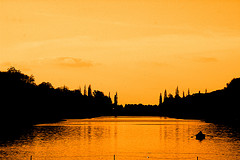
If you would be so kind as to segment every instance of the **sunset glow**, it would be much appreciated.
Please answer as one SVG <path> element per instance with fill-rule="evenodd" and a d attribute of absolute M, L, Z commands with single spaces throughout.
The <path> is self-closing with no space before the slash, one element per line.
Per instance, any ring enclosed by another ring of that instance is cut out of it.
<path fill-rule="evenodd" d="M 206 90 L 211 91 L 223 88 L 232 78 L 239 77 L 240 73 L 240 0 L 198 0 L 194 1 L 188 0 L 172 0 L 168 1 L 160 0 L 62 0 L 55 1 L 51 0 L 42 1 L 38 0 L 0 0 L 0 70 L 7 70 L 11 65 L 27 74 L 33 74 L 38 84 L 44 81 L 51 82 L 54 87 L 67 86 L 71 89 L 83 88 L 85 84 L 91 84 L 93 89 L 102 90 L 107 96 L 110 91 L 112 97 L 118 91 L 119 104 L 131 103 L 158 104 L 159 93 L 167 89 L 168 93 L 173 93 L 178 85 L 181 94 L 189 88 L 191 93 Z"/>

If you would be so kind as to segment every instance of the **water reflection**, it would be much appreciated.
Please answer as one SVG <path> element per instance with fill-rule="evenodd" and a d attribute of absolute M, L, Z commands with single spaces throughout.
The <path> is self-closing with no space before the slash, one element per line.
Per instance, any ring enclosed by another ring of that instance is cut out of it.
<path fill-rule="evenodd" d="M 13 141 L 1 142 L 0 151 L 0 158 L 11 159 L 30 159 L 31 155 L 35 159 L 61 159 L 101 160 L 113 159 L 114 154 L 117 160 L 166 159 L 196 159 L 197 155 L 201 159 L 211 159 L 223 160 L 227 159 L 236 160 L 240 158 L 239 154 L 240 148 L 239 132 L 233 132 L 227 127 L 204 122 L 196 120 L 191 120 L 175 119 L 163 117 L 100 117 L 91 119 L 70 119 L 57 123 L 36 125 L 34 128 L 27 130 L 25 134 Z M 205 140 L 199 141 L 194 137 L 200 130 L 207 135 Z"/>

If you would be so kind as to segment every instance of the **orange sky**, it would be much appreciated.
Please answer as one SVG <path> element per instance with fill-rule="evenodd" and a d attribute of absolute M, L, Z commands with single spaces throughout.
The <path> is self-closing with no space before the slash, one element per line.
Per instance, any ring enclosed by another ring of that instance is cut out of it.
<path fill-rule="evenodd" d="M 0 0 L 0 71 L 6 70 L 9 66 L 13 66 L 25 73 L 34 75 L 37 83 L 48 80 L 55 87 L 66 85 L 71 89 L 75 89 L 91 83 L 93 89 L 101 90 L 106 94 L 111 93 L 112 97 L 117 90 L 119 97 L 119 102 L 123 104 L 130 103 L 157 104 L 160 92 L 168 91 L 174 93 L 175 87 L 179 87 L 180 93 L 190 88 L 191 92 L 205 91 L 206 87 L 210 91 L 223 88 L 231 79 L 240 76 L 240 0 L 234 0 L 157 0 L 43 0 Z"/>

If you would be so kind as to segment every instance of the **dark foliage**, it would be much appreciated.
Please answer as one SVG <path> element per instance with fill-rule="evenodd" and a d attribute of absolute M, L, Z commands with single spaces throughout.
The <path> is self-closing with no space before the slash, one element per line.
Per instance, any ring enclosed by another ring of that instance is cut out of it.
<path fill-rule="evenodd" d="M 65 86 L 55 89 L 50 82 L 43 82 L 39 85 L 35 84 L 34 77 L 23 74 L 21 71 L 12 67 L 6 72 L 0 72 L 0 98 L 1 102 L 0 107 L 0 124 L 8 126 L 10 124 L 22 126 L 23 125 L 30 125 L 38 123 L 42 123 L 52 121 L 57 121 L 64 118 L 82 118 L 106 115 L 147 115 L 159 115 L 180 118 L 189 118 L 202 119 L 213 122 L 222 122 L 235 125 L 238 125 L 240 121 L 240 114 L 238 110 L 240 103 L 239 99 L 240 95 L 240 78 L 233 79 L 224 89 L 215 91 L 210 93 L 198 93 L 191 95 L 189 89 L 187 96 L 180 97 L 178 86 L 176 89 L 175 95 L 169 94 L 167 96 L 167 91 L 164 92 L 164 98 L 161 93 L 160 96 L 159 105 L 126 104 L 125 107 L 118 105 L 118 96 L 116 92 L 113 105 L 110 96 L 105 96 L 103 92 L 96 90 L 92 92 L 91 85 L 89 85 L 87 94 L 86 84 L 84 87 L 84 94 L 82 95 L 81 90 L 70 90 Z"/>
<path fill-rule="evenodd" d="M 163 115 L 180 118 L 192 118 L 201 119 L 212 122 L 218 122 L 238 126 L 240 122 L 240 112 L 239 114 L 240 102 L 239 100 L 240 96 L 240 78 L 235 78 L 229 83 L 227 83 L 227 87 L 221 90 L 214 91 L 210 93 L 197 93 L 192 95 L 188 95 L 181 98 L 180 97 L 176 98 L 177 97 L 170 96 L 164 100 L 164 103 L 160 107 L 161 114 Z"/>
<path fill-rule="evenodd" d="M 227 83 L 227 87 L 221 90 L 214 91 L 208 94 L 206 89 L 204 93 L 197 93 L 190 95 L 190 91 L 188 88 L 188 93 L 186 97 L 183 91 L 183 97 L 180 97 L 178 87 L 176 88 L 175 95 L 172 95 L 170 92 L 167 96 L 167 90 L 164 91 L 164 101 L 160 93 L 159 104 L 158 106 L 154 105 L 130 104 L 126 104 L 125 107 L 115 105 L 114 110 L 114 115 L 128 115 L 135 116 L 139 115 L 144 116 L 166 116 L 178 118 L 184 118 L 201 119 L 209 122 L 222 123 L 238 127 L 240 122 L 240 112 L 237 111 L 240 107 L 240 78 L 235 78 L 229 83 Z"/>
<path fill-rule="evenodd" d="M 10 67 L 7 72 L 0 72 L 0 98 L 1 102 L 0 107 L 0 124 L 3 125 L 9 126 L 9 124 L 13 124 L 17 126 L 25 126 L 40 123 L 52 121 L 56 121 L 65 118 L 78 118 L 91 117 L 103 115 L 108 115 L 112 113 L 113 107 L 110 97 L 105 96 L 102 91 L 94 91 L 92 96 L 91 86 L 89 86 L 88 97 L 86 94 L 82 95 L 80 90 L 69 90 L 66 86 L 59 88 L 54 88 L 51 83 L 47 82 L 43 82 L 38 85 L 35 84 L 34 77 L 26 75 L 17 70 L 13 67 Z"/>
<path fill-rule="evenodd" d="M 125 115 L 130 115 L 145 116 L 159 116 L 160 112 L 159 114 L 159 106 L 155 105 L 151 105 L 135 104 L 126 104 L 124 110 L 121 112 Z"/>

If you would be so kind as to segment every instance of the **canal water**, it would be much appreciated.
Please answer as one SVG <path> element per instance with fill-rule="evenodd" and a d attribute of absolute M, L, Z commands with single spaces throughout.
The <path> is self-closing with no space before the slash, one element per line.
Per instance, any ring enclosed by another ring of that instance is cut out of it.
<path fill-rule="evenodd" d="M 0 159 L 11 159 L 16 160 L 20 159 L 27 160 L 115 160 L 193 160 L 240 160 L 240 135 L 232 129 L 222 125 L 218 125 L 197 120 L 178 119 L 163 117 L 125 117 L 100 117 L 88 119 L 67 119 L 58 123 L 42 124 L 37 125 L 25 132 L 22 136 L 10 141 L 1 142 L 0 147 Z M 195 135 L 200 131 L 207 135 L 203 141 L 196 140 Z"/>

